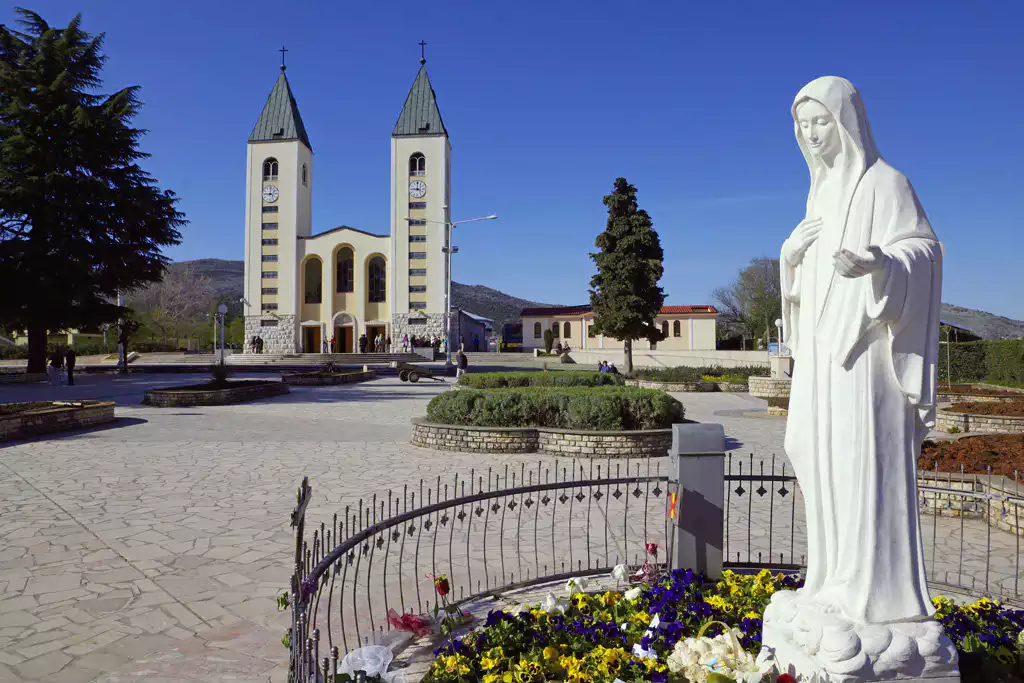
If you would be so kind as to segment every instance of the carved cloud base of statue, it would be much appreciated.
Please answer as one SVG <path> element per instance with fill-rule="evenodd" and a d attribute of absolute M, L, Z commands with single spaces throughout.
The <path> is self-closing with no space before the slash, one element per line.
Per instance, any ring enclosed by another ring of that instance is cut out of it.
<path fill-rule="evenodd" d="M 802 597 L 799 592 L 781 591 L 774 595 L 764 614 L 761 658 L 774 657 L 781 671 L 800 676 L 802 680 L 813 680 L 814 675 L 830 683 L 873 683 L 877 681 L 926 681 L 930 683 L 959 683 L 960 679 L 956 649 L 939 622 L 932 620 L 871 624 L 854 623 L 835 607 Z"/>

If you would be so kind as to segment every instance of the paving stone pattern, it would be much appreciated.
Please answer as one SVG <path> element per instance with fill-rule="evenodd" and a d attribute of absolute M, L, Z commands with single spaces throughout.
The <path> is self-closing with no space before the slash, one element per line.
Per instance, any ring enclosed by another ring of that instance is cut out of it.
<path fill-rule="evenodd" d="M 363 496 L 420 480 L 509 465 L 567 462 L 550 456 L 449 453 L 409 446 L 410 418 L 424 414 L 426 401 L 446 387 L 433 384 L 409 385 L 391 376 L 356 385 L 295 388 L 291 394 L 240 405 L 187 408 L 157 408 L 140 405 L 144 390 L 202 382 L 204 375 L 133 375 L 83 375 L 76 386 L 10 385 L 0 387 L 0 402 L 66 399 L 116 400 L 118 420 L 110 425 L 11 444 L 0 450 L 0 681 L 117 682 L 131 681 L 286 681 L 286 650 L 279 644 L 289 616 L 275 611 L 274 596 L 289 582 L 293 537 L 287 521 L 301 476 L 309 475 L 314 491 L 308 519 L 329 522 L 332 514 Z M 758 463 L 776 453 L 780 464 L 785 420 L 766 415 L 764 402 L 743 394 L 679 394 L 691 419 L 723 423 L 729 449 Z M 992 560 L 984 560 L 986 526 L 979 520 L 967 520 L 967 536 L 956 535 L 961 521 L 940 517 L 925 524 L 925 538 L 939 537 L 933 570 L 958 571 L 1012 586 L 1015 580 L 1014 536 L 992 529 Z M 753 546 L 768 550 L 767 516 L 754 505 L 732 501 L 729 524 L 734 539 L 751 534 Z M 790 533 L 798 555 L 802 540 L 785 514 L 771 519 L 776 534 Z M 798 502 L 793 520 L 800 529 L 802 511 Z"/>

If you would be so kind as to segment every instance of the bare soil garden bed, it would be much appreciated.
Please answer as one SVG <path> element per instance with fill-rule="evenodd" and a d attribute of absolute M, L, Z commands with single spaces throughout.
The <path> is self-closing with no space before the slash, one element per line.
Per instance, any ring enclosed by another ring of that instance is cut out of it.
<path fill-rule="evenodd" d="M 945 408 L 946 412 L 967 413 L 975 415 L 984 415 L 1018 417 L 1024 417 L 1024 399 L 1019 400 L 998 402 L 961 402 Z"/>
<path fill-rule="evenodd" d="M 258 380 L 216 380 L 200 384 L 145 391 L 144 403 L 159 407 L 184 407 L 206 405 L 223 405 L 250 401 L 289 393 L 290 389 L 287 384 L 278 381 Z"/>
<path fill-rule="evenodd" d="M 925 441 L 922 445 L 922 449 L 918 464 L 920 470 L 934 472 L 937 464 L 938 471 L 958 473 L 962 464 L 966 473 L 988 474 L 988 467 L 992 467 L 992 474 L 1013 477 L 1015 470 L 1024 473 L 1024 434 L 1010 434 L 1008 435 L 982 435 L 965 437 L 951 441 Z"/>

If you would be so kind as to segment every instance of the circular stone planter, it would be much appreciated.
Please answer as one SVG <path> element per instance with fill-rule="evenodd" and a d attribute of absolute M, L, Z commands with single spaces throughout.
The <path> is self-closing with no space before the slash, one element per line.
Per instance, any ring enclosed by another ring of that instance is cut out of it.
<path fill-rule="evenodd" d="M 537 427 L 521 427 L 505 428 L 434 424 L 420 418 L 414 418 L 411 442 L 415 445 L 436 450 L 482 453 L 541 453 L 576 457 L 607 458 L 665 456 L 672 442 L 672 429 L 624 431 L 579 431 Z"/>
<path fill-rule="evenodd" d="M 0 409 L 0 441 L 10 440 L 67 430 L 82 428 L 113 421 L 115 404 L 111 401 L 70 401 L 66 402 L 36 402 L 17 404 L 3 404 Z"/>
<path fill-rule="evenodd" d="M 768 413 L 772 415 L 787 416 L 790 393 L 791 379 L 752 376 L 748 379 L 750 395 L 766 400 L 768 404 Z"/>
<path fill-rule="evenodd" d="M 939 409 L 936 415 L 935 429 L 950 432 L 977 433 L 1008 434 L 1015 434 L 1024 433 L 1024 417 L 1014 416 L 988 415 L 980 415 Z"/>
<path fill-rule="evenodd" d="M 186 407 L 208 405 L 224 405 L 245 402 L 290 393 L 289 386 L 283 382 L 260 380 L 237 380 L 232 382 L 235 386 L 219 389 L 205 389 L 195 386 L 150 390 L 145 392 L 143 403 L 159 407 Z"/>
<path fill-rule="evenodd" d="M 282 382 L 294 386 L 327 386 L 354 383 L 371 380 L 376 377 L 375 371 L 370 370 L 365 372 L 360 371 L 329 373 L 317 372 L 286 374 L 281 376 Z"/>
<path fill-rule="evenodd" d="M 662 382 L 650 380 L 644 380 L 626 379 L 625 385 L 634 387 L 656 389 L 668 392 L 684 393 L 689 392 L 732 392 L 743 393 L 748 391 L 748 384 L 743 383 L 698 381 L 694 382 Z"/>

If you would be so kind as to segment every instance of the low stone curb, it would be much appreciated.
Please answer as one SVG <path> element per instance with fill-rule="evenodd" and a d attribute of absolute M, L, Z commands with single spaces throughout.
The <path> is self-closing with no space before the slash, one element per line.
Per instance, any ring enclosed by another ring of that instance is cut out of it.
<path fill-rule="evenodd" d="M 261 399 L 290 393 L 290 387 L 283 382 L 253 380 L 243 382 L 249 385 L 213 390 L 200 390 L 168 388 L 146 391 L 143 403 L 157 407 L 186 407 L 208 405 L 225 405 Z"/>
<path fill-rule="evenodd" d="M 506 428 L 435 424 L 420 418 L 414 418 L 411 442 L 415 445 L 436 450 L 482 453 L 541 453 L 575 457 L 608 458 L 666 456 L 672 441 L 672 429 L 624 431 L 577 431 L 538 427 Z"/>
<path fill-rule="evenodd" d="M 1024 433 L 1024 417 L 989 415 L 979 415 L 968 413 L 953 412 L 941 409 L 937 411 L 935 428 L 940 430 L 949 431 L 953 429 L 967 433 L 1014 434 Z"/>
<path fill-rule="evenodd" d="M 30 383 L 47 381 L 49 376 L 45 373 L 26 373 L 22 372 L 12 373 L 5 372 L 0 374 L 0 384 L 19 383 Z"/>
<path fill-rule="evenodd" d="M 326 374 L 313 372 L 309 373 L 303 373 L 285 374 L 281 376 L 282 382 L 294 386 L 327 386 L 353 383 L 371 380 L 376 377 L 375 371 L 370 370 L 365 372 L 357 371 Z"/>
<path fill-rule="evenodd" d="M 33 407 L 31 412 L 0 415 L 0 441 L 4 441 L 68 430 L 77 429 L 113 421 L 115 417 L 114 411 L 115 403 L 111 401 L 82 401 L 80 406 L 55 405 L 51 402 L 38 402 L 25 404 Z"/>
<path fill-rule="evenodd" d="M 947 393 L 940 391 L 937 394 L 937 401 L 941 404 L 949 404 L 961 402 L 1002 402 L 1019 401 L 1023 397 L 1006 395 L 1002 396 L 979 394 L 953 393 Z"/>

